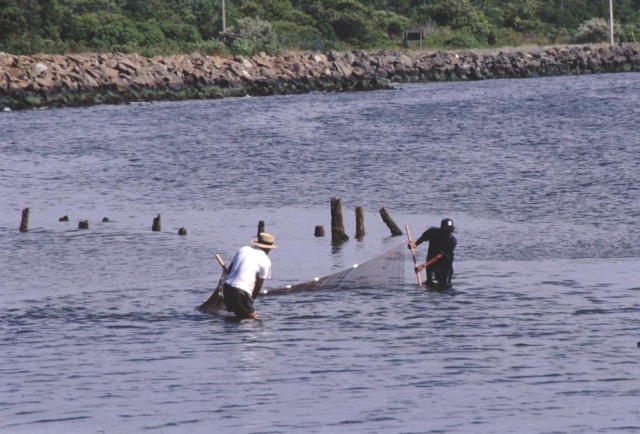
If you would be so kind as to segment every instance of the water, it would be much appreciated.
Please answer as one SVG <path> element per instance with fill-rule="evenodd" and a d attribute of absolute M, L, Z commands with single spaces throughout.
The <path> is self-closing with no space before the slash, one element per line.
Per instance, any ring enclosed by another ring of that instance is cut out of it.
<path fill-rule="evenodd" d="M 400 86 L 397 91 L 147 104 L 4 113 L 0 114 L 0 298 L 0 432 L 239 432 L 530 433 L 639 432 L 638 328 L 640 268 L 638 118 L 640 114 L 640 74 L 617 74 L 589 76 Z M 392 236 L 377 212 L 384 206 L 401 228 L 408 223 L 415 237 L 447 216 L 456 221 L 458 241 L 453 289 L 442 293 L 417 289 L 407 256 L 407 272 L 396 288 L 339 289 L 259 298 L 256 305 L 262 320 L 237 324 L 193 310 L 211 294 L 221 273 L 213 254 L 228 259 L 254 236 L 260 219 L 281 247 L 272 253 L 274 279 L 264 285 L 268 289 L 336 272 L 373 257 L 404 240 Z M 338 249 L 312 233 L 317 224 L 330 231 L 330 197 L 341 197 L 349 241 Z M 355 241 L 354 207 L 365 207 L 365 240 Z M 20 213 L 30 207 L 30 232 L 19 233 Z M 156 214 L 162 215 L 162 233 L 149 230 Z M 77 230 L 79 220 L 90 220 L 90 230 Z M 187 228 L 187 237 L 176 235 L 179 227 Z"/>

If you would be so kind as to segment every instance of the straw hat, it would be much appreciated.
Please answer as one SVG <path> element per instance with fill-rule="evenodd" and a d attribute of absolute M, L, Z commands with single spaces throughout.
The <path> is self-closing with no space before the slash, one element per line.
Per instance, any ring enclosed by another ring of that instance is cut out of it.
<path fill-rule="evenodd" d="M 274 236 L 268 233 L 264 232 L 263 232 L 261 233 L 260 233 L 257 240 L 252 240 L 251 243 L 261 248 L 270 249 L 278 247 L 278 246 L 274 244 L 274 240 L 275 240 Z"/>

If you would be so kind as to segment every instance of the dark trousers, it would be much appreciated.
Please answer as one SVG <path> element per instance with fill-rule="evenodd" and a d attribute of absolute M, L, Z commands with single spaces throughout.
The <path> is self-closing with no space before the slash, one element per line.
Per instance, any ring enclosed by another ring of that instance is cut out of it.
<path fill-rule="evenodd" d="M 427 286 L 437 286 L 446 287 L 451 286 L 451 281 L 453 273 L 453 269 L 427 269 Z"/>
<path fill-rule="evenodd" d="M 227 311 L 232 312 L 239 318 L 244 318 L 255 311 L 252 296 L 244 290 L 230 286 L 226 283 L 223 284 L 223 293 Z"/>

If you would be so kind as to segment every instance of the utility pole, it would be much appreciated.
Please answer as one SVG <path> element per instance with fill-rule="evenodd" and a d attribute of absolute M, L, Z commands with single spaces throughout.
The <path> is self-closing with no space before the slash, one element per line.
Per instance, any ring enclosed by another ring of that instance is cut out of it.
<path fill-rule="evenodd" d="M 225 0 L 222 0 L 222 33 L 226 33 L 226 19 Z"/>
<path fill-rule="evenodd" d="M 613 0 L 609 0 L 609 18 L 610 38 L 610 44 L 613 45 L 614 43 L 614 31 L 613 10 Z"/>

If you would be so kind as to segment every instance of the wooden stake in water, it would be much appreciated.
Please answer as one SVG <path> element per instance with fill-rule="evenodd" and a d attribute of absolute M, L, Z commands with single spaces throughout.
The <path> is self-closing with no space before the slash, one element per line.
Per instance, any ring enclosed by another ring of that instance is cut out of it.
<path fill-rule="evenodd" d="M 157 232 L 161 231 L 161 215 L 159 214 L 153 219 L 152 230 L 153 231 L 157 231 Z"/>
<path fill-rule="evenodd" d="M 388 227 L 390 230 L 392 235 L 395 236 L 399 236 L 404 234 L 401 230 L 393 220 L 385 208 L 380 208 L 379 212 L 384 222 Z"/>
<path fill-rule="evenodd" d="M 364 213 L 363 207 L 362 206 L 358 206 L 355 210 L 356 220 L 356 239 L 361 240 L 365 236 Z"/>
<path fill-rule="evenodd" d="M 21 220 L 20 229 L 19 227 L 20 232 L 28 232 L 29 218 L 29 208 L 25 208 L 22 212 L 22 216 Z"/>
<path fill-rule="evenodd" d="M 341 199 L 331 197 L 331 223 L 332 243 L 340 243 L 348 240 L 349 238 L 345 232 L 343 220 Z"/>

